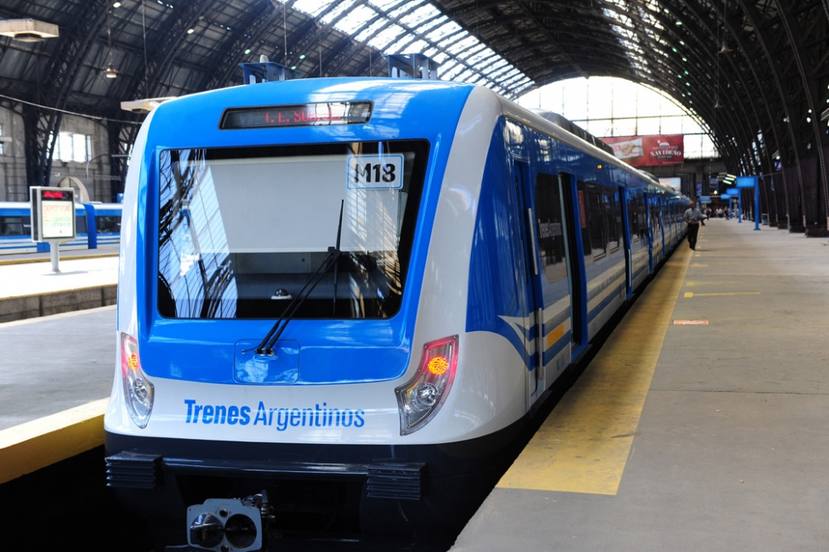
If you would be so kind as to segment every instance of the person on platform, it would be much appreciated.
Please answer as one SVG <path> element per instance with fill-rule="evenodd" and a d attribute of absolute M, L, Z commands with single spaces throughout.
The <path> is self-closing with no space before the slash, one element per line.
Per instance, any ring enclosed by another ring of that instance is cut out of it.
<path fill-rule="evenodd" d="M 697 206 L 695 201 L 691 201 L 689 208 L 685 211 L 683 218 L 687 225 L 687 233 L 689 245 L 692 250 L 695 250 L 699 228 L 704 216 Z"/>

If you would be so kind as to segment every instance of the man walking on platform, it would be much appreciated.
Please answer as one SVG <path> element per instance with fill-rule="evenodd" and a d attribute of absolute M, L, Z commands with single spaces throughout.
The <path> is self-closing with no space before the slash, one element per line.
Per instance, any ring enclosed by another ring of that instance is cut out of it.
<path fill-rule="evenodd" d="M 700 210 L 696 206 L 696 202 L 692 200 L 689 207 L 685 212 L 683 218 L 687 225 L 688 242 L 691 249 L 695 251 L 700 224 L 704 218 L 704 216 Z"/>

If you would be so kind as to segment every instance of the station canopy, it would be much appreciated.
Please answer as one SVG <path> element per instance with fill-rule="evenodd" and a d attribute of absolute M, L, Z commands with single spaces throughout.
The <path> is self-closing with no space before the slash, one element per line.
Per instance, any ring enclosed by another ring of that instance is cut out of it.
<path fill-rule="evenodd" d="M 262 54 L 292 70 L 296 77 L 389 74 L 384 54 L 421 53 L 437 61 L 440 78 L 484 85 L 512 99 L 548 83 L 579 77 L 610 76 L 648 85 L 670 95 L 705 125 L 731 170 L 770 172 L 778 165 L 797 165 L 825 143 L 827 127 L 820 117 L 829 99 L 829 0 L 305 0 L 10 0 L 0 5 L 0 19 L 31 18 L 58 25 L 61 37 L 32 44 L 0 36 L 0 102 L 33 102 L 36 110 L 65 109 L 103 117 L 117 128 L 119 120 L 140 118 L 121 112 L 121 101 L 173 96 L 240 83 L 239 63 L 257 61 Z M 41 110 L 26 116 L 35 131 L 29 148 L 38 158 L 29 172 L 39 181 L 45 178 L 60 117 Z M 116 137 L 123 151 L 136 132 L 130 125 Z M 819 173 L 826 188 L 826 156 L 819 156 Z"/>

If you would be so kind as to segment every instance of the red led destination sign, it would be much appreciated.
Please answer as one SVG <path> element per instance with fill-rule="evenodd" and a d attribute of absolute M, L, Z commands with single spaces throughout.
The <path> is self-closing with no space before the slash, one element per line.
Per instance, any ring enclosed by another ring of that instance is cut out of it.
<path fill-rule="evenodd" d="M 366 123 L 371 117 L 371 102 L 321 102 L 301 105 L 260 107 L 252 108 L 233 108 L 225 111 L 220 124 L 220 129 L 237 129 L 334 125 Z"/>
<path fill-rule="evenodd" d="M 73 197 L 71 191 L 41 190 L 42 199 L 57 200 L 72 201 Z"/>

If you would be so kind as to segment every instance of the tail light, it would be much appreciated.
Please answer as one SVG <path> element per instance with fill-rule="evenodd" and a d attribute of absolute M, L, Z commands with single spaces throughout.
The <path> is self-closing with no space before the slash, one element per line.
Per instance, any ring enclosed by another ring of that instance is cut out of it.
<path fill-rule="evenodd" d="M 152 384 L 143 373 L 139 356 L 137 339 L 127 334 L 121 332 L 120 337 L 121 352 L 120 359 L 125 401 L 130 416 L 134 423 L 140 428 L 146 427 L 153 407 L 154 389 Z"/>
<path fill-rule="evenodd" d="M 456 373 L 458 358 L 458 336 L 451 336 L 425 344 L 417 373 L 405 384 L 395 389 L 398 402 L 402 436 L 415 432 L 426 424 L 436 415 L 446 398 L 452 385 Z"/>

